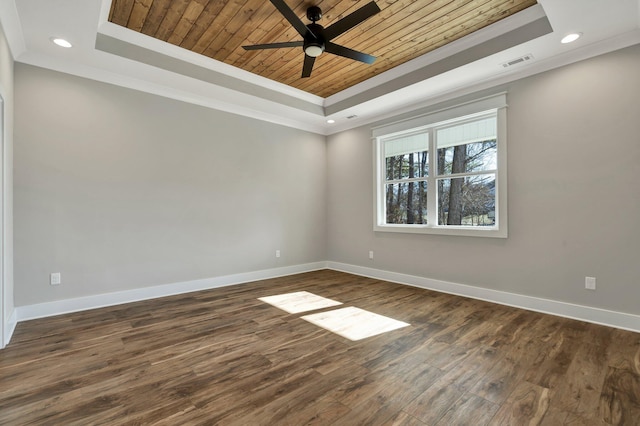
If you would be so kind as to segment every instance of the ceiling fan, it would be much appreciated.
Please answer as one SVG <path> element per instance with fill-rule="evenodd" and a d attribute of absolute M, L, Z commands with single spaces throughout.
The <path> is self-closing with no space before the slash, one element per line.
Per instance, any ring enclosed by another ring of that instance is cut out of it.
<path fill-rule="evenodd" d="M 295 47 L 303 47 L 305 55 L 302 73 L 302 78 L 310 77 L 316 57 L 325 52 L 370 64 L 375 61 L 375 57 L 331 42 L 331 40 L 356 26 L 382 10 L 372 1 L 326 28 L 316 23 L 323 16 L 320 7 L 312 6 L 307 9 L 307 18 L 313 23 L 306 25 L 302 22 L 291 8 L 282 0 L 270 0 L 271 2 L 304 39 L 300 41 L 296 41 L 242 46 L 245 50 L 253 50 Z"/>

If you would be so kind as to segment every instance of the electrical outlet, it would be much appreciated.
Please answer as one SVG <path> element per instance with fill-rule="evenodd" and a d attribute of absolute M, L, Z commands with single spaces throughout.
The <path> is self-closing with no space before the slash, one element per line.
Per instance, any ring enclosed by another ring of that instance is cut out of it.
<path fill-rule="evenodd" d="M 280 250 L 276 250 L 275 252 L 275 256 L 276 258 L 280 258 L 281 256 Z"/>
<path fill-rule="evenodd" d="M 369 251 L 369 259 L 373 259 L 374 257 L 374 253 L 373 251 Z"/>
<path fill-rule="evenodd" d="M 585 289 L 592 290 L 596 290 L 596 278 L 594 277 L 585 277 Z"/>
<path fill-rule="evenodd" d="M 50 285 L 57 285 L 61 284 L 61 273 L 57 272 L 59 273 L 51 273 L 50 276 Z"/>

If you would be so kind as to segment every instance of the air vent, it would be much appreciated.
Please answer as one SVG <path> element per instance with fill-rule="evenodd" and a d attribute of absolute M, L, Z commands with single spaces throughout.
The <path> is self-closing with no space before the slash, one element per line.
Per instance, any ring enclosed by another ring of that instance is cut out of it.
<path fill-rule="evenodd" d="M 533 55 L 532 54 L 528 54 L 521 57 L 513 59 L 509 61 L 502 64 L 503 67 L 506 68 L 525 62 L 533 59 Z"/>
<path fill-rule="evenodd" d="M 346 118 L 349 119 L 353 119 L 357 117 L 358 116 L 354 114 L 354 115 L 347 116 Z"/>

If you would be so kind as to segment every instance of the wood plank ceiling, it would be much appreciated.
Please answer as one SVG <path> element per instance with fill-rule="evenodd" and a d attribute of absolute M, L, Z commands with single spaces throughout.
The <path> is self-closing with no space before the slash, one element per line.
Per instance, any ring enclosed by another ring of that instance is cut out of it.
<path fill-rule="evenodd" d="M 374 64 L 369 65 L 330 54 L 325 52 L 317 58 L 310 78 L 301 78 L 304 55 L 301 47 L 246 51 L 241 46 L 246 45 L 302 40 L 300 36 L 269 0 L 113 0 L 109 20 L 114 23 L 265 77 L 322 97 L 327 97 L 440 47 L 535 4 L 537 0 L 376 0 L 381 12 L 331 41 L 378 57 Z M 306 9 L 311 5 L 319 6 L 324 14 L 318 23 L 326 27 L 368 3 L 371 0 L 285 0 L 305 24 L 309 23 L 306 17 Z"/>

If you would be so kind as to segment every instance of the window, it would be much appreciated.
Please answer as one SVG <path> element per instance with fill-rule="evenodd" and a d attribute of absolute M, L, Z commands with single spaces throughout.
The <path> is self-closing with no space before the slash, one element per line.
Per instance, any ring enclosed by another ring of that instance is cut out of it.
<path fill-rule="evenodd" d="M 506 195 L 506 96 L 502 94 L 424 116 L 374 129 L 374 140 L 376 145 L 375 220 L 374 231 L 425 233 L 470 236 L 507 237 Z"/>

